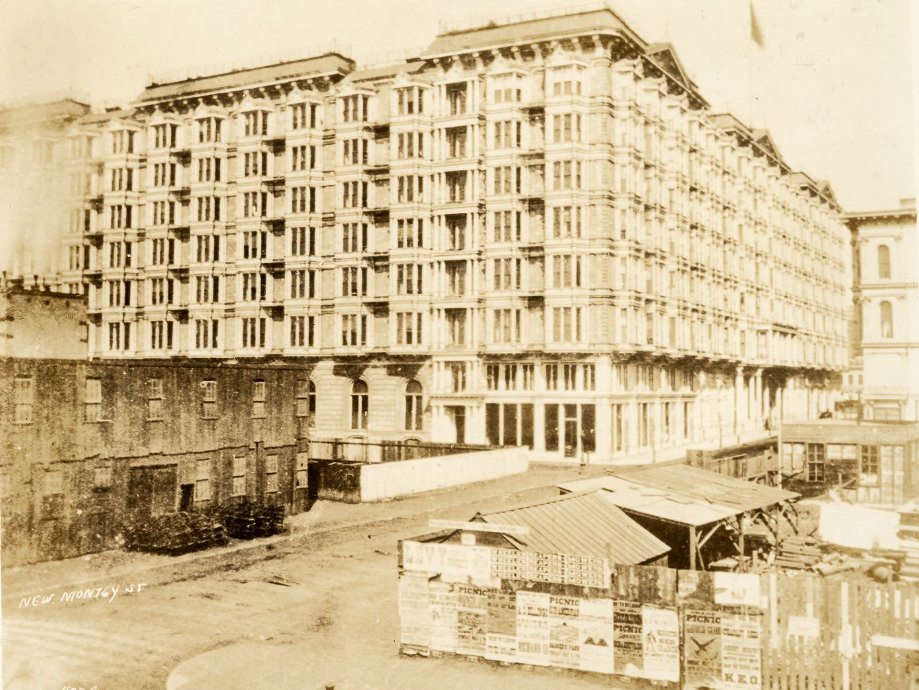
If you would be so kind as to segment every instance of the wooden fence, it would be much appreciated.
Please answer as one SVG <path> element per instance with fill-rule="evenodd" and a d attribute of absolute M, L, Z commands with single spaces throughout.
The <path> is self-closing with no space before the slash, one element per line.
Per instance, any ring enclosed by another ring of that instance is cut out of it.
<path fill-rule="evenodd" d="M 659 567 L 610 565 L 606 560 L 407 540 L 400 544 L 400 608 L 403 652 L 426 654 L 454 653 L 513 663 L 563 667 L 578 671 L 653 680 L 666 687 L 699 690 L 919 690 L 919 586 L 915 583 L 878 584 L 851 574 L 827 578 L 805 573 L 736 574 L 683 571 Z"/>
<path fill-rule="evenodd" d="M 769 594 L 764 620 L 763 659 L 764 688 L 779 690 L 843 690 L 896 689 L 913 690 L 919 687 L 919 591 L 915 583 L 876 584 L 853 576 L 824 579 L 817 576 L 770 574 L 762 577 Z"/>

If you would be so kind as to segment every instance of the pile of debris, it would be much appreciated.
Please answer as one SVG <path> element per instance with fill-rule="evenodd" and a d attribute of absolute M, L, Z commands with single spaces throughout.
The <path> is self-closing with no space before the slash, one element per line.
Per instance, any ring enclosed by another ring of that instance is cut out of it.
<path fill-rule="evenodd" d="M 819 546 L 820 542 L 815 537 L 809 536 L 790 536 L 781 541 L 777 546 L 775 558 L 773 564 L 778 567 L 789 569 L 804 570 L 811 568 L 821 561 L 823 554 Z"/>

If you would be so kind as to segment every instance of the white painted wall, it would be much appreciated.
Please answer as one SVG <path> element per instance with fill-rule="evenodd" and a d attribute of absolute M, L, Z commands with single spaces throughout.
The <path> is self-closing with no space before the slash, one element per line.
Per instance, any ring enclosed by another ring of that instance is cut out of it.
<path fill-rule="evenodd" d="M 361 502 L 374 501 L 502 477 L 525 472 L 529 465 L 529 451 L 525 448 L 504 448 L 495 450 L 482 451 L 415 460 L 362 465 L 361 470 Z"/>

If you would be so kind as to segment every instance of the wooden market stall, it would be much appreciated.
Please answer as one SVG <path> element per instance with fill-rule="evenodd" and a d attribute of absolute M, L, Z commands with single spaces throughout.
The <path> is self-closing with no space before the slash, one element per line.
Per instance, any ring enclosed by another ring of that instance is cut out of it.
<path fill-rule="evenodd" d="M 704 569 L 712 562 L 728 555 L 744 555 L 744 537 L 755 522 L 764 525 L 775 541 L 780 519 L 785 519 L 796 533 L 797 529 L 797 515 L 793 503 L 800 497 L 797 493 L 731 477 L 685 465 L 675 464 L 663 466 L 649 466 L 596 478 L 573 481 L 558 486 L 563 493 L 602 489 L 601 495 L 671 547 L 670 565 L 677 568 Z"/>

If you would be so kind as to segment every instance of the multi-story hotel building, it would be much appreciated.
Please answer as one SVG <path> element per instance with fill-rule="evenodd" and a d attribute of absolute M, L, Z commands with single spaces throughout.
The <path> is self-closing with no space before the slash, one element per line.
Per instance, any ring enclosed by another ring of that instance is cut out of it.
<path fill-rule="evenodd" d="M 440 34 L 420 57 L 390 67 L 365 69 L 338 54 L 149 86 L 129 109 L 76 119 L 55 156 L 86 178 L 73 202 L 62 281 L 88 287 L 90 356 L 105 358 L 255 358 L 266 364 L 295 357 L 313 365 L 307 392 L 318 400 L 313 425 L 316 436 L 428 439 L 531 446 L 536 457 L 663 458 L 756 435 L 785 418 L 806 418 L 830 406 L 833 385 L 846 364 L 850 236 L 828 185 L 789 168 L 766 131 L 752 130 L 730 115 L 713 113 L 669 44 L 648 44 L 608 8 Z"/>
<path fill-rule="evenodd" d="M 919 421 L 919 239 L 915 199 L 904 199 L 899 209 L 849 213 L 844 217 L 851 229 L 855 272 L 854 368 L 846 374 L 845 391 L 853 400 L 860 401 L 866 419 Z"/>

